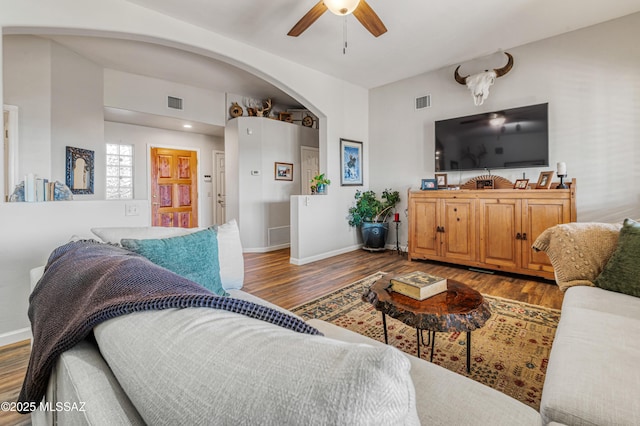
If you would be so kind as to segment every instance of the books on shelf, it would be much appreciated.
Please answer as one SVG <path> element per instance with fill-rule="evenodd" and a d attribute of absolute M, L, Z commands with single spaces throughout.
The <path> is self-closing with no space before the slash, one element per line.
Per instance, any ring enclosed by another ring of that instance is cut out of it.
<path fill-rule="evenodd" d="M 25 202 L 38 202 L 51 201 L 55 200 L 55 190 L 56 182 L 51 182 L 45 178 L 41 178 L 32 173 L 25 175 L 24 180 L 21 184 Z"/>
<path fill-rule="evenodd" d="M 410 273 L 394 277 L 390 279 L 391 289 L 395 292 L 399 293 L 417 300 L 423 300 L 443 292 L 447 290 L 447 279 L 419 271 L 415 271 Z"/>

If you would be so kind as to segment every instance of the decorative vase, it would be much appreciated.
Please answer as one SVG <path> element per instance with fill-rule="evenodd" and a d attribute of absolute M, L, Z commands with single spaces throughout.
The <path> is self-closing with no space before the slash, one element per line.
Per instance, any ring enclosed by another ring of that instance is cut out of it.
<path fill-rule="evenodd" d="M 325 194 L 326 190 L 326 184 L 317 184 L 316 187 L 316 192 L 319 194 Z"/>
<path fill-rule="evenodd" d="M 364 222 L 361 226 L 361 233 L 364 245 L 363 249 L 370 251 L 381 251 L 385 250 L 386 239 L 389 225 L 385 222 L 381 223 L 371 222 Z"/>

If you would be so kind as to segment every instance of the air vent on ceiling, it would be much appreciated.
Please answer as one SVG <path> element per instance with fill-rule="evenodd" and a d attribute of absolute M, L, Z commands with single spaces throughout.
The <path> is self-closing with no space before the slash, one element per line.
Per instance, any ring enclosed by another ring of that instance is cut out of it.
<path fill-rule="evenodd" d="M 170 108 L 182 110 L 183 108 L 183 99 L 175 97 L 169 96 L 168 97 L 168 107 Z"/>
<path fill-rule="evenodd" d="M 415 100 L 415 109 L 418 110 L 425 108 L 431 107 L 431 94 L 419 97 L 418 96 Z"/>

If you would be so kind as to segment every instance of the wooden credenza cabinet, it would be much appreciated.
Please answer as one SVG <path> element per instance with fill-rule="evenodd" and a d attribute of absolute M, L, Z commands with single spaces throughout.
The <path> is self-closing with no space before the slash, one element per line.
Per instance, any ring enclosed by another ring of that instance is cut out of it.
<path fill-rule="evenodd" d="M 408 253 L 409 259 L 428 259 L 489 269 L 554 279 L 553 269 L 546 254 L 532 251 L 531 245 L 544 230 L 554 225 L 576 221 L 576 208 L 575 203 L 576 183 L 574 178 L 569 189 L 527 190 L 500 189 L 468 190 L 409 191 L 408 202 L 409 244 Z"/>

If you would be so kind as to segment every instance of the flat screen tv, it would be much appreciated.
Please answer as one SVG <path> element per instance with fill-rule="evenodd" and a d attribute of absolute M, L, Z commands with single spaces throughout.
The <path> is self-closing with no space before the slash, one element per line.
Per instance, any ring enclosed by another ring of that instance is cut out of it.
<path fill-rule="evenodd" d="M 549 162 L 548 147 L 548 103 L 545 103 L 443 120 L 435 121 L 435 171 L 446 171 L 518 168 L 548 166 Z"/>

